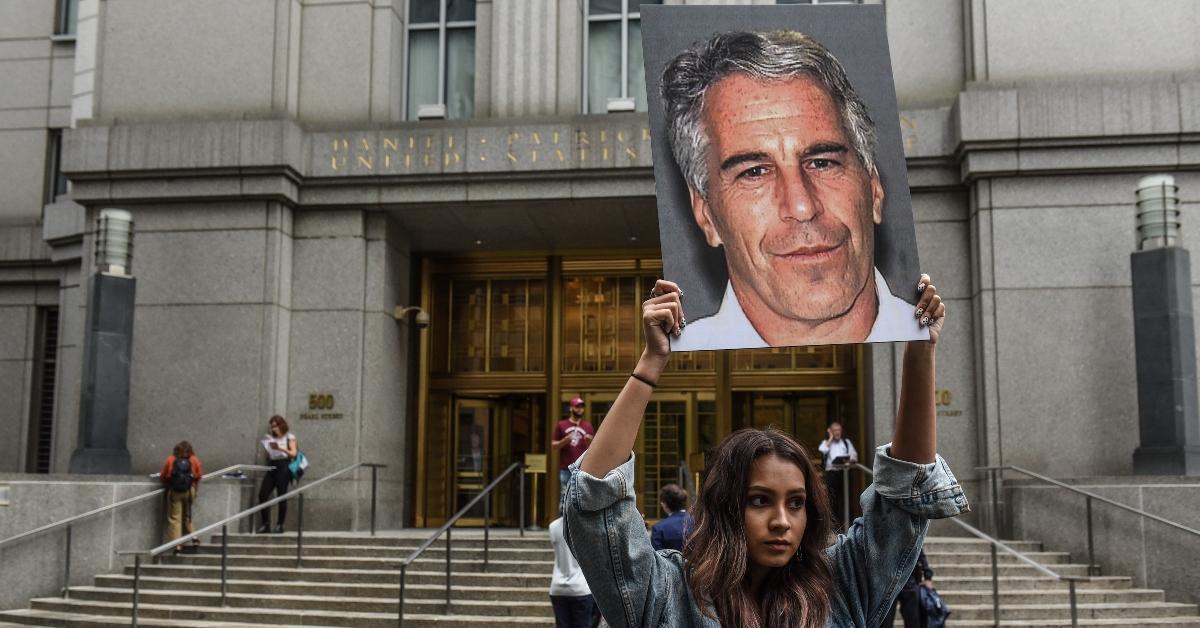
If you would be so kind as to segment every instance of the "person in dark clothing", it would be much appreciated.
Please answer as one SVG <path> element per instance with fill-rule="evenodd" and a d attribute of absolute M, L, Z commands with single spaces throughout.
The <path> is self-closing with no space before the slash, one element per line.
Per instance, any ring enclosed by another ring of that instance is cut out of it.
<path fill-rule="evenodd" d="M 654 550 L 671 549 L 682 551 L 684 542 L 694 525 L 691 515 L 686 512 L 686 508 L 688 501 L 688 493 L 676 484 L 672 483 L 663 486 L 660 492 L 660 504 L 667 516 L 654 525 L 651 530 L 651 543 Z"/>
<path fill-rule="evenodd" d="M 933 588 L 933 572 L 929 565 L 925 552 L 921 550 L 913 572 L 899 594 L 897 598 L 905 628 L 925 628 L 926 624 L 920 597 L 920 587 Z M 884 628 L 889 628 L 893 627 L 896 608 L 896 602 L 892 606 L 880 626 Z"/>
<path fill-rule="evenodd" d="M 282 416 L 276 415 L 269 420 L 269 431 L 261 441 L 268 454 L 268 464 L 271 468 L 264 477 L 258 496 L 260 504 L 271 499 L 273 492 L 280 496 L 286 494 L 292 477 L 288 465 L 298 452 L 296 436 L 290 432 L 287 422 Z M 283 533 L 287 509 L 287 501 L 278 503 L 277 523 L 274 529 L 275 533 Z M 261 524 L 257 530 L 259 534 L 271 532 L 270 523 L 270 507 L 260 511 Z"/>
<path fill-rule="evenodd" d="M 585 401 L 577 395 L 569 402 L 570 410 L 570 415 L 559 422 L 555 429 L 551 444 L 551 449 L 559 451 L 559 464 L 560 502 L 570 476 L 568 467 L 578 459 L 589 447 L 596 432 L 595 428 L 584 418 L 586 407 Z"/>

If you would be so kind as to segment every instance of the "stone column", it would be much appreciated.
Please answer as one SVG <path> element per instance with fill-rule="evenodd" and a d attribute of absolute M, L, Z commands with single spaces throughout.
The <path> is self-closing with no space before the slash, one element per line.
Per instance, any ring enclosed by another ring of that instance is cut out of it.
<path fill-rule="evenodd" d="M 129 277 L 97 273 L 91 280 L 91 299 L 85 338 L 83 386 L 81 405 L 79 447 L 71 458 L 70 473 L 105 474 L 126 474 L 130 472 L 130 455 L 126 442 L 129 413 L 130 365 L 132 347 L 135 280 Z"/>
<path fill-rule="evenodd" d="M 1135 473 L 1145 475 L 1185 475 L 1200 476 L 1200 415 L 1198 411 L 1196 358 L 1189 253 L 1181 247 L 1167 247 L 1131 253 L 1132 282 L 1137 371 L 1139 428 L 1140 444 L 1133 454 Z"/>

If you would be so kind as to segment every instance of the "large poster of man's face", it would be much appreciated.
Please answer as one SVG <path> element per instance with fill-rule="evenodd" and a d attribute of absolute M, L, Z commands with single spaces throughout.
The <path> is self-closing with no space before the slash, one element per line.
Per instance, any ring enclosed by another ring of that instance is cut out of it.
<path fill-rule="evenodd" d="M 679 337 L 672 340 L 674 350 L 747 348 L 928 339 L 916 310 L 919 264 L 882 6 L 770 6 L 736 7 L 642 6 L 642 30 L 664 273 L 682 288 L 687 323 Z"/>

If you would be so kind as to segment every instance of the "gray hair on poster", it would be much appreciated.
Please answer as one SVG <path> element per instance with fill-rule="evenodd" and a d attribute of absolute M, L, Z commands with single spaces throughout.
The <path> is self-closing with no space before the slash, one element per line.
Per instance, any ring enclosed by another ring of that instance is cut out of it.
<path fill-rule="evenodd" d="M 825 87 L 841 109 L 842 124 L 851 137 L 857 157 L 867 170 L 875 171 L 876 128 L 864 103 L 850 84 L 841 65 L 824 46 L 801 32 L 780 30 L 766 33 L 738 32 L 721 33 L 676 57 L 664 72 L 660 92 L 663 100 L 673 152 L 687 182 L 702 195 L 706 194 L 707 174 L 704 162 L 709 141 L 701 122 L 704 96 L 715 83 L 733 73 L 741 73 L 765 80 L 774 80 L 804 76 L 815 78 Z"/>

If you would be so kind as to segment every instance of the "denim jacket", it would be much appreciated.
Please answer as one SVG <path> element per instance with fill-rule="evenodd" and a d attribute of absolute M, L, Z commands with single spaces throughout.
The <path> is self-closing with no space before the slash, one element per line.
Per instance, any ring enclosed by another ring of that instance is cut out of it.
<path fill-rule="evenodd" d="M 562 503 L 567 541 L 589 583 L 595 599 L 607 622 L 614 628 L 715 627 L 721 623 L 704 615 L 686 582 L 683 555 L 674 549 L 654 552 L 636 503 L 634 488 L 634 456 L 601 479 L 579 470 L 582 458 L 571 466 L 571 477 Z M 831 594 L 830 627 L 876 627 L 912 572 L 927 531 L 929 519 L 952 517 L 970 510 L 965 495 L 945 461 L 939 456 L 931 464 L 917 464 L 896 460 L 888 455 L 890 444 L 877 448 L 874 469 L 874 481 L 861 496 L 862 515 L 826 549 L 834 568 L 835 589 Z"/>

